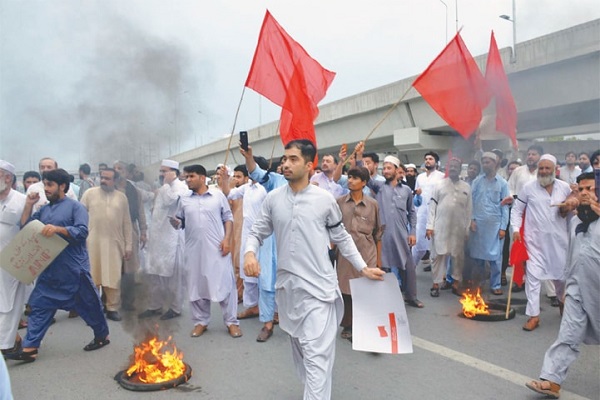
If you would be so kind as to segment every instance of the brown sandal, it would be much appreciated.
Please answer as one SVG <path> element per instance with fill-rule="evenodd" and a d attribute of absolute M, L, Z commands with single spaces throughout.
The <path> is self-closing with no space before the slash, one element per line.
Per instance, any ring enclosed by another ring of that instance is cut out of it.
<path fill-rule="evenodd" d="M 534 380 L 525 384 L 528 388 L 538 393 L 543 394 L 550 398 L 557 399 L 560 397 L 560 385 L 556 383 L 546 380 Z"/>

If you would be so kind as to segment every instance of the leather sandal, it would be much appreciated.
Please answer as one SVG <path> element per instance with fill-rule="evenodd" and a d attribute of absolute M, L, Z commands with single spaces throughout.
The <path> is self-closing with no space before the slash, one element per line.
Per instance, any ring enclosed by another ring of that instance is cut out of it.
<path fill-rule="evenodd" d="M 256 341 L 259 342 L 265 342 L 272 336 L 273 332 L 273 328 L 269 329 L 265 326 L 263 326 L 257 337 Z"/>
<path fill-rule="evenodd" d="M 405 303 L 410 306 L 417 308 L 424 308 L 424 304 L 420 301 L 417 299 L 413 299 L 411 300 L 405 300 Z"/>
<path fill-rule="evenodd" d="M 102 338 L 95 338 L 87 345 L 84 348 L 85 351 L 93 351 L 101 348 L 109 344 L 110 344 L 110 340 L 106 337 Z"/>
<path fill-rule="evenodd" d="M 551 381 L 545 380 L 534 380 L 525 384 L 528 388 L 536 392 L 547 396 L 548 398 L 557 399 L 560 397 L 560 385 Z"/>
<path fill-rule="evenodd" d="M 257 318 L 259 315 L 258 307 L 251 307 L 246 309 L 237 315 L 237 319 L 241 320 L 243 319 Z"/>
<path fill-rule="evenodd" d="M 352 328 L 350 327 L 344 327 L 341 333 L 341 338 L 346 339 L 350 339 L 352 336 Z"/>
<path fill-rule="evenodd" d="M 435 286 L 431 288 L 430 289 L 430 296 L 433 297 L 439 297 L 440 293 L 440 288 Z"/>
<path fill-rule="evenodd" d="M 231 337 L 234 338 L 238 338 L 242 336 L 243 335 L 240 327 L 237 325 L 233 324 L 228 326 L 228 331 Z"/>
<path fill-rule="evenodd" d="M 199 324 L 200 325 L 196 325 L 191 333 L 191 337 L 198 337 L 202 335 L 207 329 L 207 326 Z"/>
<path fill-rule="evenodd" d="M 537 317 L 530 317 L 527 321 L 523 327 L 523 330 L 528 331 L 532 331 L 536 329 L 539 325 L 539 317 L 535 316 Z"/>
<path fill-rule="evenodd" d="M 5 359 L 13 360 L 18 361 L 22 361 L 26 363 L 34 362 L 39 351 L 36 349 L 29 351 L 25 351 L 20 347 L 17 351 L 5 353 L 3 355 Z"/>

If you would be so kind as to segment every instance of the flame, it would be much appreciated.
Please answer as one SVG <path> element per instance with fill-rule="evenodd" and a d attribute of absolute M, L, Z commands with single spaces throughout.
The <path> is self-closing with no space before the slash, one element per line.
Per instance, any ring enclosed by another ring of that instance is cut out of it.
<path fill-rule="evenodd" d="M 475 295 L 468 290 L 463 293 L 463 297 L 459 300 L 463 307 L 463 313 L 466 317 L 471 318 L 478 314 L 489 315 L 490 313 L 488 309 L 488 306 L 480 295 L 480 289 L 478 288 Z"/>
<path fill-rule="evenodd" d="M 183 356 L 171 342 L 171 336 L 165 341 L 161 341 L 154 337 L 134 347 L 133 364 L 126 370 L 126 375 L 130 377 L 136 374 L 136 379 L 145 383 L 159 383 L 169 381 L 177 378 L 184 374 L 186 367 L 182 360 Z M 169 351 L 164 348 L 172 348 L 173 351 Z"/>

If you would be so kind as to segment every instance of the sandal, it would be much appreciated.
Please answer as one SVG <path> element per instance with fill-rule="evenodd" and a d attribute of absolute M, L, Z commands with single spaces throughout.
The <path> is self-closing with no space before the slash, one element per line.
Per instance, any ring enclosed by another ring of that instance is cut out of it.
<path fill-rule="evenodd" d="M 341 338 L 344 339 L 348 339 L 352 337 L 352 328 L 350 327 L 344 327 L 341 333 Z"/>
<path fill-rule="evenodd" d="M 440 293 L 440 291 L 439 287 L 435 287 L 435 286 L 431 288 L 430 289 L 430 296 L 433 297 L 439 297 Z"/>
<path fill-rule="evenodd" d="M 424 308 L 424 304 L 420 301 L 418 299 L 414 299 L 412 300 L 405 300 L 405 303 L 410 306 L 417 308 Z"/>
<path fill-rule="evenodd" d="M 440 288 L 442 290 L 449 290 L 453 288 L 452 283 L 451 283 L 446 280 L 442 285 Z"/>
<path fill-rule="evenodd" d="M 3 354 L 4 358 L 17 361 L 22 361 L 26 363 L 34 362 L 39 351 L 36 349 L 29 351 L 25 351 L 20 347 L 17 351 L 5 353 Z"/>
<path fill-rule="evenodd" d="M 528 388 L 538 393 L 543 394 L 550 398 L 557 399 L 560 397 L 560 385 L 550 381 L 546 380 L 540 380 L 538 381 L 534 380 L 525 384 Z"/>
<path fill-rule="evenodd" d="M 84 348 L 85 351 L 93 351 L 101 348 L 109 344 L 110 344 L 110 340 L 106 337 L 99 339 L 95 338 L 87 345 Z"/>

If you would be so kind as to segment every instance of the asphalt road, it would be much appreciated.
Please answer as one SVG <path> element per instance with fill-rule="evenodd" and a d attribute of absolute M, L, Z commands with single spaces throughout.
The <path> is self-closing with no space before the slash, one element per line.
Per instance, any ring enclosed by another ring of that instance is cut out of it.
<path fill-rule="evenodd" d="M 122 322 L 109 321 L 111 345 L 90 353 L 81 350 L 92 338 L 92 331 L 79 319 L 67 319 L 67 312 L 59 311 L 56 316 L 57 323 L 52 326 L 44 340 L 37 361 L 29 364 L 7 361 L 14 397 L 19 400 L 46 399 L 242 399 L 301 399 L 303 387 L 295 376 L 288 336 L 277 327 L 273 336 L 266 344 L 255 341 L 261 325 L 257 319 L 240 321 L 244 336 L 237 339 L 230 338 L 222 323 L 219 305 L 213 305 L 213 318 L 208 331 L 200 338 L 189 337 L 192 326 L 187 308 L 181 317 L 157 326 L 157 319 L 140 323 L 132 313 Z M 339 338 L 337 345 L 333 393 L 333 399 L 537 399 L 543 398 L 523 386 L 526 380 L 537 378 L 546 349 L 555 340 L 560 320 L 558 309 L 550 307 L 548 299 L 542 299 L 541 327 L 531 333 L 520 329 L 526 320 L 521 307 L 513 320 L 498 322 L 479 322 L 458 317 L 460 306 L 457 297 L 445 291 L 436 299 L 429 297 L 430 275 L 419 267 L 418 278 L 419 297 L 426 305 L 424 309 L 407 308 L 415 353 L 407 355 L 376 355 L 352 350 L 350 341 Z M 125 368 L 134 345 L 147 329 L 158 329 L 162 335 L 172 334 L 180 350 L 184 352 L 184 361 L 193 367 L 193 375 L 188 383 L 166 391 L 139 393 L 124 389 L 112 378 Z M 579 359 L 572 366 L 562 391 L 562 399 L 600 399 L 600 347 L 583 345 Z M 524 299 L 524 293 L 517 293 L 514 298 Z"/>

